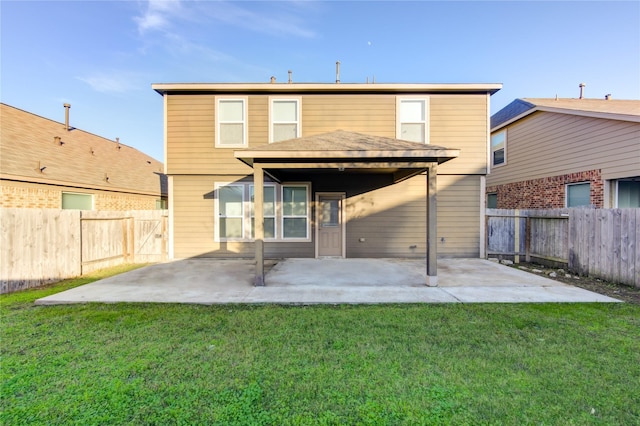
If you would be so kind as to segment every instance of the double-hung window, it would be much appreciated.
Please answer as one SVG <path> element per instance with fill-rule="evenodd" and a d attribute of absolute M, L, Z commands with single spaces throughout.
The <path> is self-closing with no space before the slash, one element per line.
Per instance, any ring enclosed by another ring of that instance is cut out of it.
<path fill-rule="evenodd" d="M 275 186 L 270 185 L 268 186 L 264 186 L 264 201 L 263 205 L 264 227 L 264 235 L 265 239 L 272 239 L 276 238 L 276 193 Z M 250 195 L 251 205 L 250 209 L 251 213 L 251 239 L 255 238 L 255 230 L 254 189 L 254 185 L 250 185 Z"/>
<path fill-rule="evenodd" d="M 282 190 L 282 221 L 283 239 L 307 239 L 309 234 L 309 229 L 308 187 L 304 185 L 283 185 Z"/>
<path fill-rule="evenodd" d="M 247 145 L 247 98 L 218 98 L 216 102 L 216 146 L 223 148 L 243 147 Z"/>
<path fill-rule="evenodd" d="M 280 184 L 269 182 L 264 185 L 263 215 L 264 219 L 264 239 L 272 241 L 310 241 L 310 185 L 306 183 Z M 235 182 L 233 183 L 217 183 L 215 189 L 216 241 L 251 241 L 255 239 L 255 186 L 249 182 Z"/>
<path fill-rule="evenodd" d="M 275 142 L 292 139 L 300 137 L 300 98 L 286 98 L 284 99 L 271 99 L 270 110 L 270 142 Z"/>
<path fill-rule="evenodd" d="M 428 120 L 429 114 L 428 110 L 429 106 L 428 98 L 397 98 L 397 111 L 396 138 L 399 139 L 423 143 L 429 143 L 428 135 L 429 131 L 429 125 Z"/>
<path fill-rule="evenodd" d="M 506 163 L 506 143 L 507 137 L 506 130 L 491 135 L 491 165 L 496 166 L 501 165 Z"/>
<path fill-rule="evenodd" d="M 218 203 L 218 215 L 219 233 L 220 239 L 231 240 L 244 238 L 244 185 L 226 185 L 221 186 L 217 189 L 218 195 L 217 199 Z"/>

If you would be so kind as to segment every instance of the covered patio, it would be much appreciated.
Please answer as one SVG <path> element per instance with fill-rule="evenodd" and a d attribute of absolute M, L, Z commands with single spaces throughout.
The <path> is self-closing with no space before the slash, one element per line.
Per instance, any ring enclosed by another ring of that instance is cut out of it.
<path fill-rule="evenodd" d="M 426 286 L 438 286 L 437 261 L 437 166 L 460 155 L 460 150 L 377 136 L 339 130 L 328 133 L 284 141 L 258 147 L 235 151 L 235 157 L 253 168 L 254 172 L 255 244 L 255 257 L 256 265 L 254 285 L 264 287 L 265 283 L 264 185 L 266 175 L 278 183 L 289 178 L 292 174 L 326 172 L 338 174 L 345 172 L 363 174 L 383 174 L 389 176 L 393 184 L 426 172 L 426 234 L 425 238 L 427 251 L 426 260 Z"/>

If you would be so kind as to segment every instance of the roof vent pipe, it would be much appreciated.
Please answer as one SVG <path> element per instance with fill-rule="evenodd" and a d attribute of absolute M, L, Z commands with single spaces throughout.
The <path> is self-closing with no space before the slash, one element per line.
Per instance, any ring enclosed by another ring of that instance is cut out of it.
<path fill-rule="evenodd" d="M 336 84 L 340 84 L 340 61 L 337 61 L 336 64 Z"/>
<path fill-rule="evenodd" d="M 605 100 L 610 100 L 612 95 L 611 94 L 607 94 L 606 96 L 605 94 Z"/>
<path fill-rule="evenodd" d="M 70 130 L 69 121 L 69 112 L 71 105 L 67 103 L 66 103 L 63 105 L 65 109 L 65 130 L 68 131 Z"/>
<path fill-rule="evenodd" d="M 288 83 L 291 84 L 292 82 L 292 71 L 290 70 L 288 70 Z"/>
<path fill-rule="evenodd" d="M 583 90 L 585 86 L 586 88 L 586 84 L 585 83 L 581 83 L 579 84 L 580 92 L 579 99 L 583 99 Z"/>

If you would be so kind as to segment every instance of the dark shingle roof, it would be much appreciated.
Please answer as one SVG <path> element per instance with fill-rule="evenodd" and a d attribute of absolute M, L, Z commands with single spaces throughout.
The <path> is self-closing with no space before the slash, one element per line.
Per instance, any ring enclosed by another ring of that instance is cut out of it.
<path fill-rule="evenodd" d="M 581 115 L 589 115 L 612 119 L 636 121 L 640 121 L 640 100 L 587 99 L 547 98 L 524 98 L 515 100 L 492 116 L 491 119 L 491 128 L 492 130 L 528 112 L 542 111 Z"/>
<path fill-rule="evenodd" d="M 156 195 L 167 192 L 162 163 L 134 148 L 78 129 L 66 130 L 64 124 L 33 114 L 5 104 L 0 104 L 0 172 L 3 178 L 33 182 Z"/>

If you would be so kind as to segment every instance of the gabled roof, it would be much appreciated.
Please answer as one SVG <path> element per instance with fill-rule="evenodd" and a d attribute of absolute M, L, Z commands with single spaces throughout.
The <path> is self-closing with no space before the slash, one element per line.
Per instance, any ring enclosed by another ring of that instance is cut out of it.
<path fill-rule="evenodd" d="M 491 117 L 491 130 L 494 131 L 523 118 L 537 111 L 551 112 L 626 121 L 640 122 L 640 100 L 584 99 L 524 98 L 515 100 Z"/>
<path fill-rule="evenodd" d="M 5 104 L 0 104 L 0 178 L 19 181 L 151 195 L 159 195 L 167 190 L 160 185 L 165 181 L 162 163 L 132 147 L 74 128 L 67 130 L 64 123 L 56 122 Z"/>

